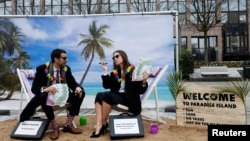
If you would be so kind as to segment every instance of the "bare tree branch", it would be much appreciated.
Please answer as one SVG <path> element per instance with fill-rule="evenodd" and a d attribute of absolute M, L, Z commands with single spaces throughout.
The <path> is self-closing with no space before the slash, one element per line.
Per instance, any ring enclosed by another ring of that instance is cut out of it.
<path fill-rule="evenodd" d="M 189 28 L 195 30 L 198 32 L 203 32 L 204 34 L 205 56 L 204 60 L 206 65 L 207 65 L 209 60 L 208 57 L 209 57 L 208 53 L 209 47 L 207 43 L 208 37 L 208 31 L 212 28 L 216 26 L 217 24 L 221 22 L 221 6 L 228 0 L 190 0 L 190 4 L 188 7 L 186 4 L 187 8 L 187 12 L 190 16 L 190 18 L 187 18 L 187 25 L 191 27 Z"/>

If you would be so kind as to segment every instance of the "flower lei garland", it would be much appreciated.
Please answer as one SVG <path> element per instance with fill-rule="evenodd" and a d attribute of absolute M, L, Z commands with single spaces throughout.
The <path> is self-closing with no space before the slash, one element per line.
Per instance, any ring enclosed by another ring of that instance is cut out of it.
<path fill-rule="evenodd" d="M 50 62 L 46 62 L 48 63 L 45 63 L 46 68 L 45 69 L 46 76 L 47 76 L 49 80 L 53 81 L 57 79 L 56 77 L 52 76 L 49 72 L 49 66 Z M 64 80 L 67 70 L 67 66 L 66 65 L 63 69 L 63 71 L 61 71 L 60 78 L 62 80 Z"/>
<path fill-rule="evenodd" d="M 113 73 L 115 77 L 119 83 L 125 79 L 123 78 L 119 78 L 118 71 L 117 70 L 113 70 Z M 131 64 L 126 70 L 126 74 L 130 72 L 131 72 L 131 71 L 133 67 Z"/>

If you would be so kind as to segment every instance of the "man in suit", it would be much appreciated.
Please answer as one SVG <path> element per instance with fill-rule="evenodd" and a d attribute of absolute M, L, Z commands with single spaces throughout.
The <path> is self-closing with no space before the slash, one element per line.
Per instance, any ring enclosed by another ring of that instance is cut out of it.
<path fill-rule="evenodd" d="M 56 89 L 52 84 L 59 83 L 66 83 L 69 89 L 69 96 L 67 102 L 69 114 L 67 115 L 67 119 L 63 127 L 63 132 L 69 132 L 73 134 L 78 134 L 82 133 L 81 129 L 73 127 L 74 116 L 79 115 L 80 107 L 85 96 L 84 88 L 78 84 L 72 74 L 70 67 L 66 65 L 67 61 L 67 55 L 65 50 L 59 49 L 54 49 L 51 53 L 51 62 L 48 62 L 37 67 L 35 77 L 32 86 L 31 90 L 34 94 L 34 96 L 25 107 L 20 116 L 20 120 L 21 122 L 30 118 L 34 114 L 37 107 L 41 105 L 41 106 L 47 117 L 54 131 L 50 135 L 50 139 L 55 140 L 59 138 L 59 128 L 57 122 L 55 121 L 55 117 L 53 107 L 46 104 L 48 94 L 56 94 Z M 59 71 L 61 73 L 55 73 Z"/>

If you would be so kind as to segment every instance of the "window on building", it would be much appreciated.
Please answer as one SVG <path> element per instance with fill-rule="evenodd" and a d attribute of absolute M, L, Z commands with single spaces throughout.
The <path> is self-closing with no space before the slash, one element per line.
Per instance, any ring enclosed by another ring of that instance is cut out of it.
<path fill-rule="evenodd" d="M 204 49 L 205 48 L 200 47 L 199 44 L 199 38 L 195 37 L 191 39 L 192 49 L 192 55 L 194 59 L 198 61 L 199 60 L 204 60 L 204 51 L 203 53 Z"/>
<path fill-rule="evenodd" d="M 178 12 L 181 13 L 186 13 L 186 4 L 185 0 L 179 0 L 178 3 L 179 7 L 178 8 Z"/>
<path fill-rule="evenodd" d="M 239 11 L 246 11 L 247 9 L 247 0 L 239 0 Z"/>
<path fill-rule="evenodd" d="M 246 18 L 247 12 L 246 14 L 247 6 L 247 0 L 229 0 L 225 2 L 224 2 L 221 7 L 221 19 L 222 23 L 227 23 L 225 22 L 232 23 L 245 23 L 247 22 Z"/>
<path fill-rule="evenodd" d="M 109 0 L 103 0 L 102 2 L 102 6 L 101 9 L 102 7 L 102 12 L 103 14 L 110 13 L 110 9 L 111 3 L 110 5 Z"/>
<path fill-rule="evenodd" d="M 194 1 L 192 2 L 191 0 L 190 9 L 190 10 L 192 13 L 197 11 L 198 8 L 199 11 L 206 12 L 214 12 L 216 9 L 216 0 L 208 0 L 210 1 L 205 1 L 205 4 L 204 2 Z"/>
<path fill-rule="evenodd" d="M 226 13 L 221 13 L 221 23 L 223 23 L 223 24 L 228 22 L 228 14 Z"/>
<path fill-rule="evenodd" d="M 231 54 L 232 55 L 237 54 L 235 55 L 240 54 L 244 52 L 248 52 L 248 31 L 247 33 L 248 25 L 246 24 L 228 24 L 223 26 L 222 31 L 224 41 L 223 42 L 223 50 L 224 58 L 227 59 L 228 59 L 227 56 Z M 238 60 L 239 59 L 242 57 L 238 56 Z"/>
<path fill-rule="evenodd" d="M 84 12 L 86 12 L 84 8 L 83 7 L 84 3 L 80 0 L 76 0 L 74 1 L 73 2 L 72 8 L 73 12 L 72 14 L 74 15 L 77 14 L 88 14 Z"/>
<path fill-rule="evenodd" d="M 190 19 L 193 24 L 201 24 L 208 21 L 209 19 L 209 23 L 216 23 L 217 21 L 217 14 L 214 13 L 217 12 L 218 8 L 217 9 L 217 4 L 216 0 L 210 0 L 208 1 L 191 1 L 190 4 L 190 10 L 191 14 Z"/>
<path fill-rule="evenodd" d="M 52 0 L 46 0 L 45 3 L 45 15 L 53 15 L 53 5 Z"/>
<path fill-rule="evenodd" d="M 225 53 L 235 53 L 244 51 L 248 51 L 247 44 L 247 36 L 227 36 L 226 39 L 226 46 Z"/>
<path fill-rule="evenodd" d="M 185 13 L 186 11 L 186 3 L 185 1 L 187 0 L 160 0 L 160 11 L 167 11 L 176 10 L 180 13 Z"/>
<path fill-rule="evenodd" d="M 1 15 L 5 15 L 5 11 L 4 13 L 5 10 L 5 6 L 6 8 L 5 3 L 6 2 L 0 2 L 0 13 Z"/>
<path fill-rule="evenodd" d="M 226 2 L 223 2 L 225 3 L 222 3 L 221 7 L 221 11 L 224 12 L 226 12 L 230 10 L 227 8 L 229 8 L 228 4 L 230 3 Z"/>
<path fill-rule="evenodd" d="M 237 12 L 230 11 L 229 13 L 228 11 L 228 23 L 232 24 L 239 23 L 239 19 L 238 21 L 239 17 L 239 13 Z"/>
<path fill-rule="evenodd" d="M 12 12 L 11 1 L 6 1 L 5 15 L 12 15 Z"/>
<path fill-rule="evenodd" d="M 197 24 L 198 23 L 197 18 L 197 14 L 193 13 L 191 17 L 190 16 L 190 21 L 195 24 Z"/>
<path fill-rule="evenodd" d="M 177 10 L 179 13 L 186 14 L 186 4 L 185 0 L 177 0 L 179 1 L 175 0 L 161 0 L 159 5 L 160 9 L 160 11 L 168 11 Z"/>
<path fill-rule="evenodd" d="M 110 1 L 111 6 L 110 7 L 110 12 L 113 13 L 119 13 L 119 9 L 120 9 L 119 5 L 120 1 L 116 0 L 111 0 L 113 1 Z"/>
<path fill-rule="evenodd" d="M 110 4 L 108 4 L 108 2 L 104 5 L 108 5 L 109 13 L 126 13 L 130 12 L 131 9 L 133 11 L 134 10 L 137 11 L 138 9 L 136 10 L 136 8 L 132 8 L 130 3 L 130 5 L 127 4 L 126 0 L 113 0 L 115 1 L 110 1 Z M 133 5 L 136 7 L 140 6 L 136 3 L 136 4 Z"/>
<path fill-rule="evenodd" d="M 165 10 L 177 10 L 178 8 L 177 9 L 177 5 L 176 1 L 172 0 L 170 0 L 166 1 L 167 5 L 166 3 L 167 6 L 167 9 Z"/>
<path fill-rule="evenodd" d="M 129 10 L 127 4 L 125 0 L 121 0 L 120 3 L 120 13 L 129 13 L 130 11 L 129 12 L 130 8 Z"/>
<path fill-rule="evenodd" d="M 192 47 L 192 54 L 195 60 L 198 61 L 204 61 L 205 57 L 205 50 L 204 37 L 192 37 L 191 41 Z M 213 61 L 217 59 L 217 37 L 211 36 L 209 36 L 207 41 L 208 47 L 207 45 L 208 49 L 208 57 L 210 61 Z"/>
<path fill-rule="evenodd" d="M 231 0 L 229 6 L 229 10 L 232 11 L 238 11 L 239 10 L 238 5 L 238 1 L 236 0 Z"/>
<path fill-rule="evenodd" d="M 247 23 L 246 16 L 246 14 L 240 14 L 239 17 L 239 23 Z"/>
<path fill-rule="evenodd" d="M 225 3 L 223 3 L 222 7 L 222 11 L 246 11 L 247 9 L 247 0 L 227 0 L 229 1 L 225 1 Z"/>
<path fill-rule="evenodd" d="M 180 41 L 181 48 L 187 48 L 187 37 L 181 37 L 181 43 Z"/>
<path fill-rule="evenodd" d="M 131 12 L 146 12 L 159 11 L 157 10 L 162 8 L 159 8 L 156 2 L 156 0 L 142 1 L 143 0 L 136 1 L 132 0 L 131 3 Z M 162 6 L 160 5 L 159 5 L 160 7 Z"/>
<path fill-rule="evenodd" d="M 39 1 L 33 0 L 20 0 L 16 1 L 16 11 L 17 13 L 15 14 L 20 15 L 40 15 L 40 5 Z"/>
<path fill-rule="evenodd" d="M 217 61 L 218 60 L 217 56 L 218 57 L 217 55 L 218 53 L 217 38 L 215 37 L 209 37 L 208 46 L 209 44 L 209 54 L 208 54 L 210 62 L 211 61 Z"/>

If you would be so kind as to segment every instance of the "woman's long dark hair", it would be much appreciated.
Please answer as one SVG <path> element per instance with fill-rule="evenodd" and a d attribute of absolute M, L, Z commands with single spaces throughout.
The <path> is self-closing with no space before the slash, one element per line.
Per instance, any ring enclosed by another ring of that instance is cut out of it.
<path fill-rule="evenodd" d="M 122 64 L 123 62 L 123 71 L 122 69 L 123 73 L 123 76 L 122 77 L 124 78 L 126 74 L 127 68 L 131 65 L 133 66 L 133 68 L 131 70 L 131 75 L 134 69 L 134 67 L 131 63 L 130 62 L 127 55 L 125 51 L 121 50 L 117 50 L 113 52 L 113 55 L 117 53 L 122 57 L 123 61 Z M 115 64 L 113 61 L 113 69 L 117 70 L 121 70 L 120 66 Z"/>

